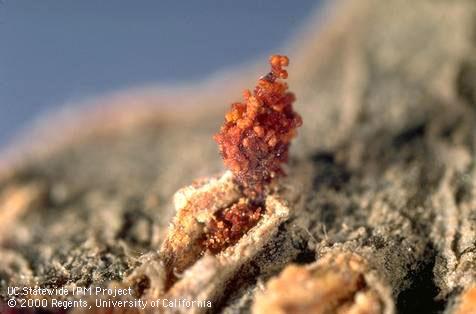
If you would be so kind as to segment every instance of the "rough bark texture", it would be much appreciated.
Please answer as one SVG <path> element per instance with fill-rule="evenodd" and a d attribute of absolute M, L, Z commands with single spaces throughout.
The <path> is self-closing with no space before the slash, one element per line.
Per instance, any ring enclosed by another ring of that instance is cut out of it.
<path fill-rule="evenodd" d="M 271 300 L 252 300 L 267 297 L 292 276 L 285 275 L 297 271 L 293 268 L 278 276 L 290 264 L 311 264 L 309 269 L 334 269 L 324 264 L 329 256 L 351 253 L 364 261 L 364 283 L 347 294 L 345 302 L 338 298 L 323 298 L 323 302 L 336 302 L 323 308 L 355 309 L 353 313 L 421 313 L 426 312 L 471 313 L 476 276 L 476 2 L 469 0 L 443 1 L 366 0 L 341 3 L 330 19 L 318 28 L 312 25 L 290 49 L 290 88 L 297 94 L 296 109 L 303 117 L 304 123 L 297 140 L 292 146 L 288 177 L 281 185 L 298 189 L 299 198 L 288 198 L 290 216 L 263 245 L 264 249 L 231 273 L 237 273 L 210 292 L 216 300 L 213 312 L 238 313 L 251 311 L 254 303 L 280 307 Z M 220 83 L 212 82 L 173 96 L 157 93 L 117 97 L 108 101 L 113 109 L 84 114 L 79 122 L 57 123 L 48 134 L 62 134 L 28 149 L 28 158 L 16 158 L 4 168 L 0 183 L 0 296 L 7 300 L 6 287 L 13 285 L 37 285 L 45 287 L 67 287 L 116 284 L 135 285 L 138 295 L 161 293 L 163 285 L 159 251 L 175 212 L 172 202 L 174 192 L 198 178 L 217 174 L 223 171 L 219 155 L 212 136 L 217 130 L 227 106 L 263 72 L 266 62 L 262 66 L 250 69 Z M 190 270 L 179 287 L 180 295 L 187 295 L 187 281 L 199 274 L 206 283 L 213 276 L 214 260 L 205 258 Z M 372 293 L 372 305 L 362 312 L 362 298 L 356 298 L 363 286 Z M 324 280 L 317 272 L 317 287 Z M 210 273 L 199 271 L 202 264 Z"/>

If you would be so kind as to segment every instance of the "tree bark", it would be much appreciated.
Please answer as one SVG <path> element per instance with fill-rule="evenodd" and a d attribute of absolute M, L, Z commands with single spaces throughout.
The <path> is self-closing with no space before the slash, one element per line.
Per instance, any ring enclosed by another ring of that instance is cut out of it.
<path fill-rule="evenodd" d="M 290 89 L 297 95 L 296 108 L 305 121 L 292 148 L 287 178 L 281 182 L 281 188 L 293 192 L 280 194 L 285 200 L 290 214 L 276 225 L 243 263 L 228 263 L 230 277 L 221 281 L 203 270 L 221 266 L 207 256 L 190 268 L 176 290 L 179 295 L 193 294 L 194 275 L 219 283 L 209 295 L 215 299 L 211 312 L 238 313 L 254 311 L 260 313 L 263 303 L 281 310 L 311 301 L 304 296 L 284 301 L 285 288 L 298 284 L 290 274 L 297 274 L 319 286 L 327 278 L 336 285 L 314 311 L 360 311 L 364 313 L 427 313 L 431 312 L 468 313 L 476 301 L 473 296 L 476 278 L 476 2 L 469 0 L 441 1 L 364 0 L 342 2 L 335 6 L 325 22 L 311 21 L 307 30 L 288 48 L 290 59 Z M 7 286 L 64 287 L 122 285 L 134 287 L 138 297 L 160 296 L 165 290 L 159 252 L 175 213 L 172 201 L 174 192 L 200 178 L 221 175 L 223 168 L 212 135 L 217 131 L 227 106 L 264 71 L 264 65 L 244 69 L 223 81 L 210 81 L 186 92 L 143 91 L 101 100 L 102 105 L 71 120 L 52 117 L 53 126 L 43 129 L 34 146 L 14 146 L 15 157 L 5 162 L 0 182 L 0 297 L 7 301 Z M 339 287 L 346 285 L 340 274 L 348 271 L 356 276 L 343 302 Z M 358 267 L 348 264 L 343 256 L 357 261 Z"/>

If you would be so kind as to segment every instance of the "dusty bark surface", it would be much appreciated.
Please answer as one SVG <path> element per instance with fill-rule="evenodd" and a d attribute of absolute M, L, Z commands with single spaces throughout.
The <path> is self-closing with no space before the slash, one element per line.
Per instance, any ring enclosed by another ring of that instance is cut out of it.
<path fill-rule="evenodd" d="M 339 309 L 340 313 L 471 313 L 476 274 L 476 2 L 470 0 L 444 1 L 365 0 L 340 3 L 329 19 L 318 27 L 312 26 L 288 50 L 291 57 L 289 87 L 297 96 L 295 107 L 305 120 L 297 140 L 292 146 L 288 177 L 281 183 L 286 201 L 286 220 L 268 228 L 261 244 L 258 229 L 245 236 L 241 244 L 257 243 L 244 262 L 205 255 L 181 275 L 169 294 L 196 297 L 197 285 L 206 285 L 206 296 L 215 300 L 210 312 L 244 313 L 269 307 L 287 314 L 310 308 L 306 301 L 316 299 L 304 293 L 293 305 L 279 297 L 279 287 L 293 287 L 294 274 L 302 273 L 317 287 L 325 287 L 315 313 Z M 75 122 L 54 123 L 38 145 L 27 149 L 26 158 L 17 157 L 5 165 L 0 182 L 0 297 L 7 301 L 7 286 L 65 287 L 122 285 L 135 287 L 136 297 L 150 298 L 162 295 L 167 289 L 160 249 L 168 234 L 175 212 L 172 200 L 175 192 L 197 179 L 222 174 L 223 167 L 212 136 L 222 122 L 225 110 L 254 79 L 262 74 L 266 61 L 262 67 L 254 67 L 218 83 L 203 84 L 172 96 L 159 93 L 128 95 L 105 101 L 116 109 L 86 113 Z M 341 266 L 331 257 L 352 255 L 366 267 Z M 358 270 L 348 287 L 345 280 L 347 268 Z M 345 287 L 345 299 L 339 296 L 341 286 Z M 228 276 L 219 279 L 222 269 Z"/>

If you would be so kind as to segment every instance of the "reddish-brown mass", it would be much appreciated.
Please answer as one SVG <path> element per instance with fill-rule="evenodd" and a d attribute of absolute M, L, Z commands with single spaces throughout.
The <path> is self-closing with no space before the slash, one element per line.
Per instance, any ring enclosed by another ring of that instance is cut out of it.
<path fill-rule="evenodd" d="M 259 79 L 258 83 L 253 92 L 245 90 L 243 103 L 235 103 L 231 106 L 231 110 L 226 114 L 225 121 L 219 133 L 214 137 L 217 142 L 225 164 L 234 174 L 237 180 L 244 188 L 244 194 L 256 198 L 264 193 L 264 189 L 271 181 L 275 177 L 283 174 L 282 164 L 287 162 L 290 143 L 297 133 L 296 129 L 303 123 L 300 115 L 293 111 L 294 94 L 288 91 L 288 85 L 281 80 L 287 78 L 288 72 L 282 68 L 288 66 L 289 62 L 287 56 L 274 55 L 270 57 L 271 72 Z"/>
<path fill-rule="evenodd" d="M 205 233 L 206 238 L 203 243 L 203 246 L 215 254 L 234 244 L 250 229 L 257 223 L 261 216 L 262 208 L 258 206 L 249 203 L 242 198 L 239 202 L 234 204 L 230 207 L 217 212 L 206 228 Z"/>

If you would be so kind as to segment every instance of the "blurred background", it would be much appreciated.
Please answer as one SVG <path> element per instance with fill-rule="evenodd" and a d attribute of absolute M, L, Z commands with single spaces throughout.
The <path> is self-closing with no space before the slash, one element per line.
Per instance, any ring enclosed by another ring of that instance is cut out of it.
<path fill-rule="evenodd" d="M 188 1 L 62 0 L 2 0 L 0 4 L 0 150 L 13 139 L 16 133 L 49 112 L 79 103 L 82 99 L 122 89 L 154 84 L 185 84 L 214 74 L 231 66 L 244 63 L 258 56 L 266 56 L 282 47 L 322 5 L 321 0 L 303 0 L 296 2 L 281 0 L 259 0 L 240 1 L 216 0 Z"/>

